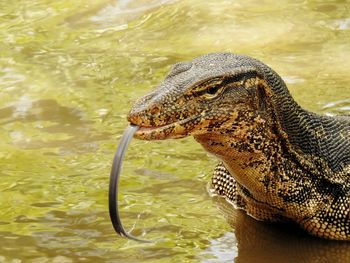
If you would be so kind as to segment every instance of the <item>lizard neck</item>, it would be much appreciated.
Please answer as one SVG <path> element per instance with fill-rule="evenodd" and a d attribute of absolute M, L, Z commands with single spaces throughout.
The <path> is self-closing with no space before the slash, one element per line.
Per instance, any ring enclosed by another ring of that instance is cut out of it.
<path fill-rule="evenodd" d="M 239 184 L 245 187 L 256 198 L 262 201 L 266 201 L 267 193 L 270 194 L 269 187 L 267 181 L 271 182 L 275 179 L 274 173 L 282 159 L 284 149 L 283 149 L 280 136 L 274 127 L 274 120 L 269 116 L 263 116 L 245 112 L 245 114 L 241 114 L 238 123 L 232 123 L 230 127 L 237 127 L 233 129 L 225 129 L 225 131 L 220 131 L 197 135 L 193 137 L 203 146 L 205 150 L 213 154 L 219 159 L 224 162 L 225 166 L 235 178 Z"/>

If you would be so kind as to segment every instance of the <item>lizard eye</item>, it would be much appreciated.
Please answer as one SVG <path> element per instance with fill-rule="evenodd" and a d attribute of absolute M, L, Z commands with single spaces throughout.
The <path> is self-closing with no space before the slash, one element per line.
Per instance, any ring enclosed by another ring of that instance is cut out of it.
<path fill-rule="evenodd" d="M 219 85 L 215 85 L 213 86 L 209 86 L 206 90 L 207 94 L 212 95 L 216 94 L 216 93 L 220 88 L 220 86 Z"/>

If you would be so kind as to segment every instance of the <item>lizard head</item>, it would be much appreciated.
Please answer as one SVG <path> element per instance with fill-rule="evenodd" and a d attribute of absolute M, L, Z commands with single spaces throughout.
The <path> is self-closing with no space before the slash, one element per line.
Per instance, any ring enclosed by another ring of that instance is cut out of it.
<path fill-rule="evenodd" d="M 137 101 L 128 115 L 128 122 L 141 127 L 135 134 L 136 139 L 152 140 L 184 137 L 189 135 L 198 136 L 205 134 L 219 134 L 234 129 L 238 118 L 245 114 L 253 115 L 264 107 L 264 89 L 260 89 L 263 74 L 256 66 L 257 60 L 244 56 L 227 53 L 213 53 L 196 58 L 190 62 L 183 62 L 175 64 L 170 72 L 155 90 Z"/>

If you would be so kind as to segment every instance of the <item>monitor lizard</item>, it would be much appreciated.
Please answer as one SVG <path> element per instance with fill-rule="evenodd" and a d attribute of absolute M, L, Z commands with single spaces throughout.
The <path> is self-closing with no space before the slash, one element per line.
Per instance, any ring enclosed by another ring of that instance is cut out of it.
<path fill-rule="evenodd" d="M 129 122 L 140 127 L 134 137 L 145 140 L 156 140 L 185 137 L 191 135 L 210 153 L 215 155 L 220 161 L 213 172 L 212 185 L 216 193 L 223 196 L 234 205 L 256 219 L 269 222 L 291 221 L 296 223 L 312 235 L 329 239 L 342 240 L 350 240 L 350 116 L 324 116 L 306 110 L 297 104 L 289 92 L 285 83 L 279 75 L 264 63 L 247 56 L 228 53 L 211 53 L 188 61 L 175 64 L 170 72 L 155 90 L 137 101 L 127 116 Z"/>

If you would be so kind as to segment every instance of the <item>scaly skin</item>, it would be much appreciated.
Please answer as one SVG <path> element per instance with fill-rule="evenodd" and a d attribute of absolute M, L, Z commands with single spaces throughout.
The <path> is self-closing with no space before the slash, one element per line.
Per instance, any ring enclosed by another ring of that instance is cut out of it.
<path fill-rule="evenodd" d="M 350 240 L 350 120 L 348 116 L 331 117 L 318 115 L 304 110 L 294 101 L 282 79 L 271 69 L 259 61 L 246 56 L 224 53 L 215 53 L 199 57 L 190 62 L 177 63 L 156 90 L 137 101 L 128 116 L 129 122 L 141 127 L 134 137 L 146 140 L 155 140 L 184 137 L 191 135 L 209 152 L 215 155 L 220 161 L 214 172 L 212 184 L 216 192 L 256 219 L 266 221 L 294 221 L 311 234 L 320 237 L 339 240 Z"/>

